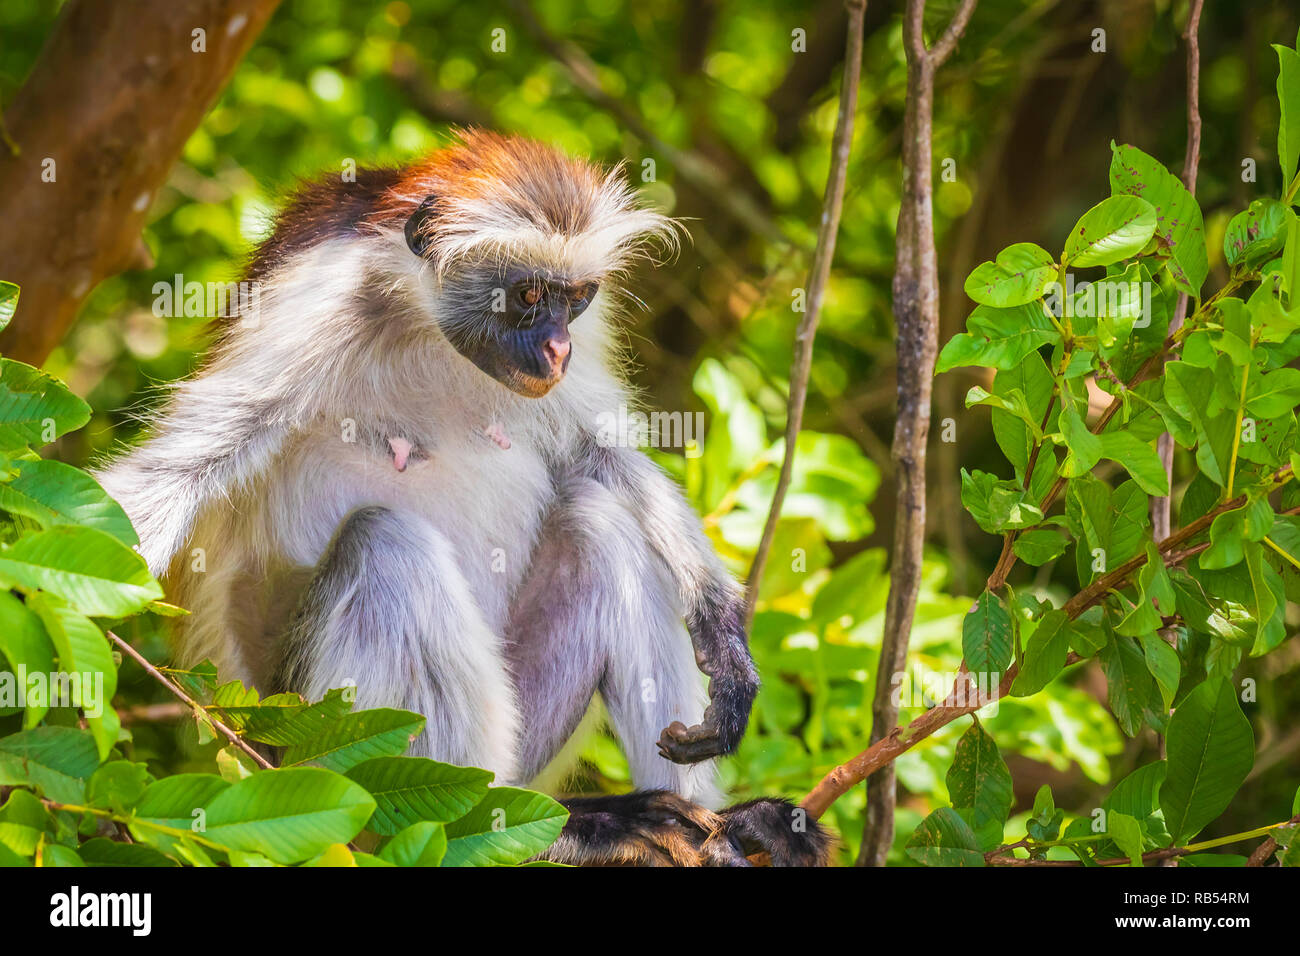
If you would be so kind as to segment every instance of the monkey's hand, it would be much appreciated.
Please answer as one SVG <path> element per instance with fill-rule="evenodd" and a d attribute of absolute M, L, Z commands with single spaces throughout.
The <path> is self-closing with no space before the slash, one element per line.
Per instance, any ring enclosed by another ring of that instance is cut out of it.
<path fill-rule="evenodd" d="M 701 723 L 688 727 L 676 720 L 662 731 L 658 744 L 660 755 L 676 763 L 689 764 L 732 753 L 736 750 L 746 728 L 752 704 L 758 688 L 757 677 L 751 661 L 741 672 L 712 677 L 709 684 L 710 703 L 706 709 Z"/>

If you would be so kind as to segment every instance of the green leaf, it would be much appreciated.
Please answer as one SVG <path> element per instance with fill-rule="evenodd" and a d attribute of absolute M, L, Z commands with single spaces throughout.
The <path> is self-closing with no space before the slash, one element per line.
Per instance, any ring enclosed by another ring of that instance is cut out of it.
<path fill-rule="evenodd" d="M 568 816 L 567 810 L 556 801 L 540 793 L 508 787 L 491 788 L 485 798 L 464 816 L 446 825 L 448 844 L 442 866 L 475 866 L 510 865 L 521 863 L 545 850 L 559 835 Z"/>
<path fill-rule="evenodd" d="M 40 618 L 58 656 L 60 670 L 70 675 L 68 686 L 71 692 L 71 705 L 83 708 L 88 725 L 96 741 L 100 760 L 105 760 L 117 740 L 121 722 L 110 704 L 117 688 L 117 671 L 111 648 L 106 637 L 94 622 L 71 608 L 55 594 L 40 592 L 30 595 L 29 606 Z"/>
<path fill-rule="evenodd" d="M 27 590 L 45 589 L 63 598 L 75 609 L 90 616 L 124 617 L 143 609 L 148 603 L 162 597 L 162 590 L 150 573 L 143 558 L 111 535 L 93 528 L 61 526 L 25 536 L 0 553 L 0 582 Z"/>
<path fill-rule="evenodd" d="M 1126 469 L 1140 488 L 1149 495 L 1162 496 L 1169 494 L 1168 479 L 1157 451 L 1150 443 L 1140 440 L 1129 431 L 1109 431 L 1097 436 L 1100 446 L 1100 457 L 1117 461 Z"/>
<path fill-rule="evenodd" d="M 1202 213 L 1196 201 L 1180 180 L 1155 159 L 1136 147 L 1125 145 L 1117 146 L 1112 142 L 1112 160 L 1110 168 L 1110 180 L 1113 192 L 1136 195 L 1151 203 L 1157 213 L 1156 237 L 1163 252 L 1169 256 L 1169 269 L 1179 290 L 1197 296 L 1209 272 Z"/>
<path fill-rule="evenodd" d="M 988 473 L 977 471 L 972 474 L 961 469 L 961 491 L 962 503 L 982 529 L 991 533 L 1001 533 L 1008 530 L 1023 528 L 1036 524 L 1043 520 L 1042 512 L 1033 504 L 1028 501 L 1028 493 L 1014 481 L 999 480 Z"/>
<path fill-rule="evenodd" d="M 1020 697 L 1029 696 L 1041 690 L 1062 671 L 1065 665 L 1069 649 L 1068 618 L 1063 611 L 1055 609 L 1047 612 L 1029 638 L 1025 648 L 1024 658 L 1011 688 L 1011 695 Z"/>
<path fill-rule="evenodd" d="M 1300 161 L 1300 53 L 1283 45 L 1273 44 L 1279 56 L 1279 72 L 1277 87 L 1280 109 L 1280 119 L 1278 135 L 1278 152 L 1282 175 L 1283 191 L 1287 189 L 1297 173 L 1297 166 Z"/>
<path fill-rule="evenodd" d="M 1156 209 L 1148 202 L 1135 196 L 1121 195 L 1111 197 L 1094 206 L 1079 220 L 1067 240 L 1065 247 L 1065 259 L 1069 265 L 1078 267 L 1105 266 L 1138 255 L 1154 235 L 1157 223 Z"/>
<path fill-rule="evenodd" d="M 965 282 L 965 291 L 975 302 L 998 308 L 1008 308 L 1032 302 L 1040 297 L 1045 289 L 1056 277 L 1057 268 L 1055 260 L 1047 251 L 1033 243 L 1021 242 L 1003 249 L 997 256 L 995 262 L 984 262 L 974 270 Z"/>
<path fill-rule="evenodd" d="M 1013 550 L 1017 557 L 1033 566 L 1040 566 L 1060 556 L 1065 550 L 1069 541 L 1056 530 L 1048 528 L 1027 530 L 1016 538 L 1013 544 Z"/>
<path fill-rule="evenodd" d="M 375 809 L 375 801 L 362 787 L 335 773 L 319 768 L 291 768 L 257 773 L 230 786 L 215 797 L 207 808 L 207 838 L 232 849 L 261 853 L 279 864 L 295 863 L 314 856 L 333 843 L 348 843 L 363 827 Z"/>
<path fill-rule="evenodd" d="M 393 835 L 420 821 L 448 822 L 464 815 L 487 794 L 493 774 L 488 771 L 470 767 L 459 767 L 425 758 L 405 757 L 380 757 L 358 764 L 347 771 L 346 776 L 366 789 L 375 799 L 377 808 L 367 828 L 381 835 Z"/>
<path fill-rule="evenodd" d="M 23 857 L 31 857 L 41 841 L 42 831 L 36 828 L 25 825 L 8 822 L 1 822 L 0 827 L 0 845 Z"/>
<path fill-rule="evenodd" d="M 15 313 L 20 291 L 19 286 L 11 282 L 0 280 L 0 331 L 7 327 Z"/>
<path fill-rule="evenodd" d="M 1300 304 L 1300 217 L 1292 216 L 1289 224 L 1280 273 L 1282 277 L 1282 289 L 1287 293 L 1289 302 L 1294 305 Z M 1278 324 L 1284 327 L 1285 334 L 1295 330 L 1300 323 L 1300 316 L 1284 313 L 1278 301 L 1276 311 L 1284 314 L 1275 318 L 1271 316 L 1261 324 L 1268 325 Z M 1261 341 L 1283 341 L 1287 334 L 1271 335 L 1261 332 Z"/>
<path fill-rule="evenodd" d="M 982 836 L 987 826 L 991 831 L 991 838 L 980 841 L 984 848 L 991 849 L 1001 843 L 1004 826 L 1014 800 L 1011 775 L 992 737 L 976 722 L 958 740 L 952 764 L 947 773 L 946 782 L 954 808 L 967 808 L 973 811 L 973 829 Z"/>
<path fill-rule="evenodd" d="M 999 598 L 986 589 L 979 598 L 975 607 L 964 619 L 962 641 L 963 655 L 969 671 L 974 674 L 1002 674 L 1012 659 L 1012 622 L 1009 614 Z"/>
<path fill-rule="evenodd" d="M 1101 651 L 1100 657 L 1108 684 L 1108 704 L 1126 735 L 1134 738 L 1143 725 L 1145 710 L 1151 707 L 1154 688 L 1154 682 L 1146 664 L 1145 656 L 1133 639 L 1116 634 Z"/>
<path fill-rule="evenodd" d="M 974 831 L 956 810 L 950 807 L 943 807 L 933 812 L 923 820 L 906 844 L 906 852 L 909 857 L 927 866 L 948 866 L 983 867 L 985 862 Z"/>
<path fill-rule="evenodd" d="M 1026 396 L 1017 389 L 1010 389 L 1000 394 L 990 394 L 980 386 L 973 386 L 968 391 L 965 402 L 967 408 L 978 405 L 986 405 L 1013 415 L 1020 419 L 1035 439 L 1041 440 L 1043 436 L 1038 422 L 1032 413 Z"/>
<path fill-rule="evenodd" d="M 0 785 L 35 786 L 51 799 L 59 802 L 79 804 L 84 800 L 86 781 L 98 766 L 99 760 L 94 739 L 88 732 L 62 726 L 41 726 L 0 738 Z"/>
<path fill-rule="evenodd" d="M 1229 266 L 1255 267 L 1264 264 L 1278 255 L 1284 247 L 1291 222 L 1295 217 L 1288 207 L 1270 197 L 1253 200 L 1247 210 L 1239 213 L 1229 221 L 1224 237 L 1224 253 Z"/>
<path fill-rule="evenodd" d="M 58 436 L 81 427 L 90 420 L 90 407 L 54 378 L 30 366 L 9 359 L 0 359 L 0 449 L 16 449 L 28 445 L 40 447 L 51 442 Z"/>
<path fill-rule="evenodd" d="M 1252 374 L 1248 381 L 1246 393 L 1246 409 L 1250 414 L 1265 418 L 1270 418 L 1291 413 L 1300 403 L 1300 370 L 1289 368 L 1281 368 L 1264 375 Z"/>
<path fill-rule="evenodd" d="M 125 512 L 88 473 L 61 462 L 50 460 L 24 461 L 17 462 L 18 475 L 10 483 L 0 484 L 0 509 L 30 518 L 44 527 L 59 525 L 81 525 L 98 529 L 110 534 L 128 546 L 136 546 L 139 541 Z"/>
<path fill-rule="evenodd" d="M 1068 478 L 1079 477 L 1089 472 L 1101 458 L 1103 447 L 1101 438 L 1093 434 L 1085 424 L 1073 402 L 1067 402 L 1062 409 L 1060 416 L 1061 436 L 1069 453 L 1061 468 L 1061 475 Z"/>
<path fill-rule="evenodd" d="M 412 739 L 422 731 L 425 722 L 423 717 L 411 712 L 385 708 L 380 708 L 346 714 L 320 734 L 289 748 L 284 755 L 283 766 L 290 766 L 312 763 L 340 772 L 373 758 L 399 755 L 405 752 Z"/>
<path fill-rule="evenodd" d="M 1034 841 L 1047 842 L 1056 840 L 1064 817 L 1063 811 L 1055 807 L 1054 799 L 1050 786 L 1044 783 L 1036 793 L 1030 817 L 1026 822 L 1027 833 Z"/>
<path fill-rule="evenodd" d="M 1059 334 L 1040 302 L 1002 309 L 980 304 L 967 319 L 968 332 L 955 335 L 944 347 L 936 362 L 936 375 L 955 367 L 975 365 L 1011 370 L 1042 346 L 1057 341 Z"/>
<path fill-rule="evenodd" d="M 75 851 L 68 847 L 58 844 L 49 844 L 44 847 L 42 858 L 42 867 L 85 867 L 85 863 Z"/>
<path fill-rule="evenodd" d="M 153 848 L 139 844 L 121 843 L 104 838 L 97 837 L 87 841 L 78 848 L 80 856 L 87 866 L 96 867 L 174 867 L 179 866 L 178 862 Z"/>
<path fill-rule="evenodd" d="M 1129 857 L 1132 866 L 1138 867 L 1142 866 L 1143 841 L 1141 827 L 1134 817 L 1118 811 L 1112 811 L 1107 814 L 1107 833 L 1125 855 Z"/>
<path fill-rule="evenodd" d="M 448 842 L 443 823 L 423 821 L 409 826 L 396 835 L 379 853 L 380 858 L 397 866 L 412 867 L 439 867 L 446 853 Z"/>
<path fill-rule="evenodd" d="M 1142 634 L 1139 639 L 1149 671 L 1155 679 L 1160 692 L 1164 710 L 1168 710 L 1171 706 L 1180 681 L 1181 664 L 1177 651 L 1156 632 Z"/>
<path fill-rule="evenodd" d="M 17 672 L 20 667 L 29 675 L 55 673 L 54 648 L 37 614 L 8 590 L 0 590 L 0 651 L 14 672 L 0 677 L 0 688 L 11 679 L 14 684 L 13 691 L 17 700 Z M 24 728 L 34 727 L 50 709 L 47 695 L 38 701 L 27 695 L 24 719 Z"/>
<path fill-rule="evenodd" d="M 114 760 L 99 767 L 91 776 L 87 785 L 87 801 L 89 805 L 125 813 L 135 806 L 146 791 L 149 776 L 146 764 L 122 760 Z"/>
<path fill-rule="evenodd" d="M 1148 536 L 1149 520 L 1147 510 L 1148 498 L 1132 481 L 1126 481 L 1113 491 L 1101 481 L 1087 475 L 1071 481 L 1067 487 L 1067 514 L 1081 534 L 1080 557 L 1087 561 L 1079 566 L 1080 578 L 1090 582 L 1107 570 L 1115 568 L 1141 551 Z M 1102 570 L 1093 571 L 1093 562 L 1099 556 L 1102 560 Z"/>
<path fill-rule="evenodd" d="M 231 784 L 215 774 L 197 773 L 182 773 L 168 776 L 149 784 L 134 808 L 135 819 L 181 830 L 191 830 L 200 817 L 195 811 L 203 810 L 220 794 L 230 788 Z"/>
<path fill-rule="evenodd" d="M 1118 783 L 1101 803 L 1106 812 L 1118 811 L 1132 816 L 1140 821 L 1147 821 L 1159 808 L 1158 793 L 1167 773 L 1167 763 L 1162 759 L 1135 769 Z"/>
<path fill-rule="evenodd" d="M 1241 710 L 1233 685 L 1225 679 L 1211 679 L 1200 684 L 1185 697 L 1169 722 L 1167 737 L 1168 772 L 1160 791 L 1160 805 L 1174 845 L 1182 845 L 1225 810 L 1253 766 L 1254 740 L 1251 725 Z"/>
<path fill-rule="evenodd" d="M 1015 391 L 1023 396 L 1035 425 L 1031 428 L 1020 418 L 995 407 L 991 414 L 991 423 L 998 445 L 1016 469 L 1016 478 L 1023 482 L 1036 435 L 1041 433 L 1053 392 L 1053 380 L 1042 357 L 1036 352 L 1031 352 L 1013 368 L 996 372 L 993 385 L 993 393 L 1004 398 Z M 1040 453 L 1040 462 L 1035 471 L 1044 470 L 1043 465 L 1054 464 L 1049 455 Z"/>

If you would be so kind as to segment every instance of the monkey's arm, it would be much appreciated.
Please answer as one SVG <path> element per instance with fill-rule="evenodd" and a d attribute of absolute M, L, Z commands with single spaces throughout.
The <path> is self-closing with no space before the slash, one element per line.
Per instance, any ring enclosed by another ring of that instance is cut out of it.
<path fill-rule="evenodd" d="M 700 527 L 699 520 L 674 482 L 641 452 L 630 449 L 601 447 L 590 440 L 583 455 L 587 473 L 621 498 L 638 518 L 647 540 L 668 568 L 676 582 L 699 669 L 709 677 L 709 703 L 701 723 L 688 728 L 678 721 L 665 728 L 658 744 L 663 756 L 678 763 L 693 763 L 735 751 L 744 733 L 759 682 L 748 644 L 741 588 L 723 566 Z"/>
<path fill-rule="evenodd" d="M 289 432 L 278 388 L 257 386 L 249 375 L 221 369 L 179 385 L 165 410 L 150 426 L 150 437 L 123 457 L 108 463 L 96 474 L 106 491 L 123 506 L 140 536 L 140 550 L 154 575 L 164 574 L 173 558 L 185 545 L 203 508 L 212 501 L 227 496 L 241 483 L 251 480 L 272 458 Z"/>

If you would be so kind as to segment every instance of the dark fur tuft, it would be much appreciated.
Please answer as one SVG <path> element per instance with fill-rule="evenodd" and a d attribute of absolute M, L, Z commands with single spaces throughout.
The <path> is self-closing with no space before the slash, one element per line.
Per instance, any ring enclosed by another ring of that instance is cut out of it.
<path fill-rule="evenodd" d="M 753 865 L 746 857 L 766 853 L 774 866 L 827 866 L 834 843 L 829 833 L 789 801 L 771 798 L 755 799 L 715 813 L 666 791 L 642 791 L 624 795 L 571 799 L 563 802 L 571 814 L 560 837 L 543 857 L 552 861 L 584 866 L 668 866 L 691 867 Z"/>
<path fill-rule="evenodd" d="M 828 865 L 835 844 L 831 834 L 818 823 L 807 816 L 806 811 L 787 800 L 776 798 L 761 798 L 732 806 L 722 811 L 724 831 L 732 843 L 746 856 L 767 851 L 774 867 L 807 867 Z"/>

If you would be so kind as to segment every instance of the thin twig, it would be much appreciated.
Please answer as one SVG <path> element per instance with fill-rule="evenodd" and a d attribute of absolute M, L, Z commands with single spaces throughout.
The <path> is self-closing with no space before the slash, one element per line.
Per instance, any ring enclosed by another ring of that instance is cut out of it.
<path fill-rule="evenodd" d="M 1184 34 L 1187 44 L 1187 136 L 1182 181 L 1189 193 L 1195 197 L 1201 137 L 1201 119 L 1199 109 L 1199 24 L 1204 0 L 1191 0 L 1187 25 Z M 1170 528 L 1170 496 L 1154 497 L 1149 505 L 1153 532 L 1157 539 L 1168 535 Z M 1172 467 L 1174 444 L 1172 435 L 1164 431 L 1157 441 L 1157 451 L 1172 489 Z M 1189 300 L 1187 292 L 1181 292 L 1178 298 L 1175 311 L 1170 321 L 1168 332 L 1171 336 L 1184 324 Z"/>
<path fill-rule="evenodd" d="M 806 292 L 805 311 L 797 326 L 788 397 L 784 455 L 779 477 L 761 539 L 748 575 L 746 591 L 746 618 L 752 620 L 760 582 L 771 548 L 783 503 L 791 481 L 796 444 L 801 427 L 808 388 L 815 336 L 838 233 L 852 142 L 860 73 L 866 0 L 847 0 L 849 25 L 838 115 L 833 139 L 831 165 L 825 192 L 819 232 Z"/>
<path fill-rule="evenodd" d="M 134 659 L 141 667 L 170 692 L 190 707 L 196 715 L 201 715 L 233 744 L 244 752 L 264 769 L 275 769 L 272 764 L 234 731 L 221 721 L 207 712 L 205 708 L 188 695 L 142 655 L 135 648 L 109 630 L 106 635 L 125 653 Z"/>

